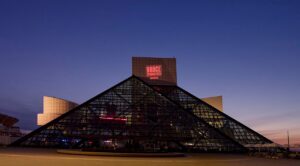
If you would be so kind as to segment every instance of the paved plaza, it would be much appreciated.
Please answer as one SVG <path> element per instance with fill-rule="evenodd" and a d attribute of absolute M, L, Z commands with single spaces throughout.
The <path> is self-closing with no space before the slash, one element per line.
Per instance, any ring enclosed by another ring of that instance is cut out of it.
<path fill-rule="evenodd" d="M 64 154 L 59 154 L 53 149 L 43 149 L 21 148 L 0 148 L 0 165 L 3 166 L 76 166 L 92 166 L 96 165 L 103 166 L 121 166 L 125 165 L 132 166 L 190 166 L 198 165 L 209 166 L 259 166 L 300 166 L 300 160 L 286 159 L 268 159 L 246 156 L 248 155 L 228 154 L 189 154 L 185 157 L 166 157 L 162 158 L 158 157 L 115 157 L 93 156 L 70 155 Z"/>

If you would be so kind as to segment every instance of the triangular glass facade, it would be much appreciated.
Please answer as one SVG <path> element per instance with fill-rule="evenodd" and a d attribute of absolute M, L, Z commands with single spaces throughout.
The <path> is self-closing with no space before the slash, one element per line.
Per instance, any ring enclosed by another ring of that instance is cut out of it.
<path fill-rule="evenodd" d="M 149 85 L 136 76 L 132 76 L 82 104 L 32 132 L 11 144 L 13 146 L 36 147 L 75 148 L 91 148 L 103 151 L 134 152 L 155 152 L 170 151 L 174 152 L 178 151 L 201 152 L 243 152 L 249 150 L 255 150 L 257 146 L 274 144 L 273 142 L 259 134 L 218 110 L 177 86 L 157 85 L 153 86 Z"/>

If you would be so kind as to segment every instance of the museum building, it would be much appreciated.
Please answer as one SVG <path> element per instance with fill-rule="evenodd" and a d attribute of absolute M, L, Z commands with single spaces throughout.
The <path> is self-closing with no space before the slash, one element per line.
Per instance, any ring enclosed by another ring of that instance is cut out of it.
<path fill-rule="evenodd" d="M 268 149 L 278 150 L 282 150 L 282 148 L 270 140 L 234 119 L 223 112 L 222 100 L 221 96 L 212 97 L 200 99 L 182 88 L 177 83 L 176 58 L 171 58 L 132 57 L 132 76 L 124 80 L 85 102 L 79 105 L 70 101 L 63 102 L 65 105 L 62 110 L 55 110 L 56 115 L 48 108 L 45 114 L 45 97 L 44 100 L 44 114 L 38 115 L 47 117 L 40 121 L 41 127 L 12 143 L 11 146 L 56 148 L 91 149 L 102 151 L 129 152 L 240 152 L 264 150 Z"/>

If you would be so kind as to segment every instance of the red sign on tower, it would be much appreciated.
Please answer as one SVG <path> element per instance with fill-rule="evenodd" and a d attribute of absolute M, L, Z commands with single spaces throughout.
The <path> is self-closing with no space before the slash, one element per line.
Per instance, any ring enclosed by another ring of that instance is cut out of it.
<path fill-rule="evenodd" d="M 160 76 L 162 76 L 162 66 L 160 65 L 150 65 L 146 66 L 146 76 L 150 79 L 154 80 L 159 79 Z"/>

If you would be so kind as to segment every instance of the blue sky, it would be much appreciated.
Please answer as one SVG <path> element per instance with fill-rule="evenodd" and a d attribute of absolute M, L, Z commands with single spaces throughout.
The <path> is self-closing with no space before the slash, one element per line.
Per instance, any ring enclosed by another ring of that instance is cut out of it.
<path fill-rule="evenodd" d="M 224 95 L 224 109 L 226 113 L 256 130 L 283 136 L 288 128 L 295 143 L 300 141 L 300 112 L 299 108 L 300 96 L 299 86 L 300 82 L 300 2 L 296 0 L 226 0 L 187 1 L 163 0 L 118 0 L 96 1 L 88 0 L 84 1 L 72 0 L 38 0 L 32 1 L 0 0 L 0 112 L 15 116 L 20 119 L 19 126 L 27 130 L 35 129 L 36 114 L 42 111 L 42 96 L 46 95 L 64 98 L 81 103 L 131 75 L 131 56 L 176 57 L 177 61 L 178 79 L 179 85 L 199 97 L 205 97 L 217 95 Z"/>

